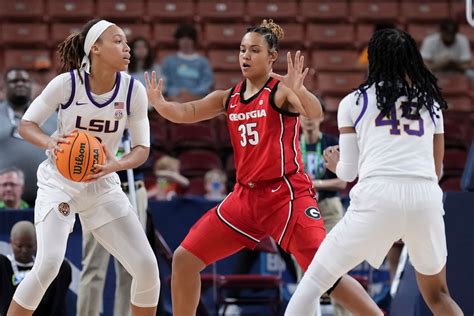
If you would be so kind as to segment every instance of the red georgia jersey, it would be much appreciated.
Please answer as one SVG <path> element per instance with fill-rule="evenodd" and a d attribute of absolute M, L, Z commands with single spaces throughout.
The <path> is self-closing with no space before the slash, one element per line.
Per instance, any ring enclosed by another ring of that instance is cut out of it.
<path fill-rule="evenodd" d="M 260 91 L 245 101 L 244 94 L 246 87 L 245 80 L 236 85 L 232 90 L 226 105 L 227 109 L 227 123 L 234 151 L 234 157 L 237 174 L 237 181 L 245 185 L 252 182 L 274 179 L 304 171 L 299 143 L 299 131 L 300 127 L 299 114 L 292 113 L 281 109 L 275 105 L 274 96 L 279 84 L 278 80 L 270 78 Z"/>

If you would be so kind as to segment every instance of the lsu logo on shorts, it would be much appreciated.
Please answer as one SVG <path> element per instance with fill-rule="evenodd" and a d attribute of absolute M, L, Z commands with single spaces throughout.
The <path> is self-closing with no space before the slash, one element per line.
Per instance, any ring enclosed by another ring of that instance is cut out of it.
<path fill-rule="evenodd" d="M 313 206 L 308 208 L 305 211 L 306 216 L 307 216 L 313 219 L 318 220 L 322 217 L 321 216 L 320 210 Z"/>
<path fill-rule="evenodd" d="M 58 210 L 62 215 L 67 216 L 70 214 L 70 207 L 68 203 L 63 202 L 58 205 Z"/>

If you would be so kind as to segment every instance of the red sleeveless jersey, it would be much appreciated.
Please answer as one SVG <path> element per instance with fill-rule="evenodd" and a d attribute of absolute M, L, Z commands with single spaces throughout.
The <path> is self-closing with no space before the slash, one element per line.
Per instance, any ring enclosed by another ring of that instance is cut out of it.
<path fill-rule="evenodd" d="M 270 78 L 258 93 L 245 100 L 244 95 L 246 84 L 245 80 L 236 85 L 231 91 L 229 98 L 226 104 L 228 127 L 234 151 L 234 157 L 237 174 L 237 181 L 243 185 L 247 185 L 255 182 L 275 179 L 300 172 L 304 172 L 299 143 L 299 131 L 300 127 L 299 114 L 292 113 L 281 109 L 275 105 L 274 98 L 279 83 L 277 79 Z"/>

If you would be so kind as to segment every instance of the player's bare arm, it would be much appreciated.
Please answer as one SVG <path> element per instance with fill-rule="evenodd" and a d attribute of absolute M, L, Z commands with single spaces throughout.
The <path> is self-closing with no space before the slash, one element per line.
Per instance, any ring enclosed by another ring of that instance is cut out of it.
<path fill-rule="evenodd" d="M 145 77 L 147 93 L 149 102 L 157 111 L 161 115 L 165 118 L 175 123 L 192 123 L 213 118 L 225 112 L 225 101 L 230 91 L 218 90 L 211 93 L 201 99 L 184 103 L 172 102 L 166 100 L 163 95 L 163 80 L 161 79 L 157 80 L 155 71 L 153 71 L 150 78 L 148 72 L 145 72 Z"/>
<path fill-rule="evenodd" d="M 437 174 L 438 179 L 440 179 L 442 175 L 442 164 L 444 157 L 444 134 L 434 134 L 433 143 L 433 150 L 435 166 L 436 176 Z"/>
<path fill-rule="evenodd" d="M 41 148 L 45 149 L 49 149 L 54 156 L 56 151 L 62 151 L 60 144 L 69 142 L 68 138 L 64 135 L 52 136 L 46 135 L 36 122 L 26 120 L 22 119 L 19 125 L 19 132 L 22 138 L 31 143 Z"/>
<path fill-rule="evenodd" d="M 309 71 L 308 67 L 304 68 L 304 56 L 302 56 L 300 51 L 297 51 L 293 61 L 290 51 L 287 55 L 288 67 L 287 75 L 283 76 L 272 72 L 270 75 L 275 78 L 281 81 L 280 89 L 277 91 L 276 98 L 278 98 L 278 92 L 281 88 L 283 94 L 287 99 L 288 102 L 276 103 L 288 107 L 287 111 L 296 112 L 310 118 L 319 118 L 322 114 L 321 104 L 316 96 L 309 91 L 307 89 L 304 85 L 304 81 Z"/>

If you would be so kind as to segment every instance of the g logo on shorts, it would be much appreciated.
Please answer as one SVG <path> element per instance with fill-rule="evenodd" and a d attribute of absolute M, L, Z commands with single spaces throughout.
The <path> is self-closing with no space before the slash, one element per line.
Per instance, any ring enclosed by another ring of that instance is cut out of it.
<path fill-rule="evenodd" d="M 70 207 L 68 203 L 63 202 L 58 205 L 58 210 L 62 215 L 67 216 L 70 214 Z"/>
<path fill-rule="evenodd" d="M 313 206 L 308 208 L 305 211 L 306 216 L 307 216 L 313 219 L 319 220 L 321 217 L 320 210 Z"/>

